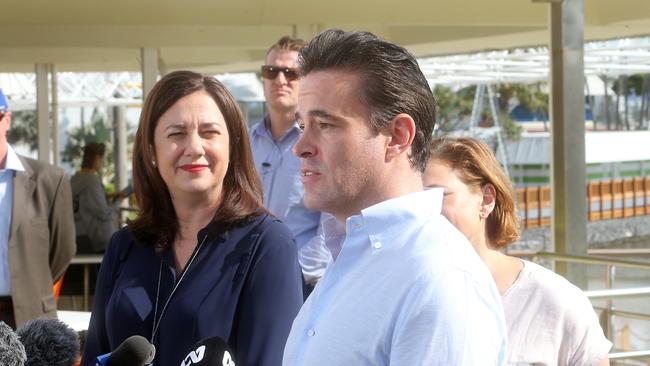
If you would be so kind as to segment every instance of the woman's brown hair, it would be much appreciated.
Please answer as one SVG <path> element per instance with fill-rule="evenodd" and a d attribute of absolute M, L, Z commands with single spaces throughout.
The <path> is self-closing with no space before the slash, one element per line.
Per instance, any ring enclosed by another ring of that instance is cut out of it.
<path fill-rule="evenodd" d="M 85 168 L 87 169 L 94 168 L 95 162 L 98 156 L 104 157 L 106 148 L 104 143 L 90 142 L 85 145 L 83 149 L 83 156 L 81 166 L 81 168 Z"/>
<path fill-rule="evenodd" d="M 146 99 L 142 110 L 133 150 L 133 184 L 135 197 L 138 205 L 138 217 L 129 223 L 129 230 L 140 241 L 166 247 L 174 240 L 178 227 L 177 218 L 168 189 L 153 162 L 155 157 L 154 132 L 160 117 L 180 99 L 197 91 L 205 91 L 212 97 L 222 113 L 226 123 L 229 135 L 229 164 L 224 178 L 221 203 L 214 216 L 213 221 L 218 223 L 218 227 L 225 229 L 238 225 L 253 216 L 264 213 L 261 184 L 255 169 L 244 118 L 235 99 L 227 89 L 213 77 L 189 71 L 177 71 L 166 75 L 154 85 Z"/>
<path fill-rule="evenodd" d="M 489 183 L 493 186 L 496 192 L 495 205 L 493 210 L 487 218 L 486 223 L 486 234 L 490 244 L 498 248 L 503 247 L 519 239 L 519 220 L 516 207 L 513 188 L 511 182 L 498 162 L 494 154 L 487 144 L 478 139 L 464 137 L 462 138 L 439 138 L 432 141 L 430 160 L 440 160 L 450 166 L 461 181 L 473 189 L 480 189 Z"/>

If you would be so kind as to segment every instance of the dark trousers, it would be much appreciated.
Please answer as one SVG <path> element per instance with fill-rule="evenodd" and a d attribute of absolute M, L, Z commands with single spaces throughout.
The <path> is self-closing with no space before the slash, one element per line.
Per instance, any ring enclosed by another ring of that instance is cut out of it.
<path fill-rule="evenodd" d="M 0 296 L 0 321 L 3 321 L 13 329 L 15 330 L 16 326 L 14 314 L 13 305 L 11 297 L 7 296 Z"/>

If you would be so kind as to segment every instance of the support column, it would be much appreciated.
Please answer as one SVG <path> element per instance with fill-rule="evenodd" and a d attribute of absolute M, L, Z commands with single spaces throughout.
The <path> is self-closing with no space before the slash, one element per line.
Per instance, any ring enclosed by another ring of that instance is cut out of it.
<path fill-rule="evenodd" d="M 51 103 L 52 135 L 52 149 L 53 165 L 58 166 L 60 165 L 59 128 L 59 112 L 58 89 L 58 81 L 57 70 L 56 65 L 52 64 L 50 65 L 51 79 L 52 100 Z"/>
<path fill-rule="evenodd" d="M 35 68 L 36 78 L 36 103 L 37 121 L 38 127 L 37 131 L 38 139 L 38 159 L 46 163 L 50 163 L 50 150 L 51 152 L 50 139 L 51 133 L 49 125 L 49 93 L 48 70 L 48 64 L 36 64 Z"/>
<path fill-rule="evenodd" d="M 127 167 L 128 163 L 127 158 L 127 130 L 125 114 L 126 116 L 126 107 L 122 105 L 113 107 L 114 125 L 114 137 L 115 141 L 114 146 L 115 176 L 115 186 L 117 191 L 124 189 L 127 185 Z"/>
<path fill-rule="evenodd" d="M 158 50 L 154 48 L 142 48 L 141 51 L 142 82 L 143 96 L 144 101 L 149 92 L 158 79 L 159 72 L 158 67 Z"/>
<path fill-rule="evenodd" d="M 113 107 L 114 147 L 113 153 L 115 165 L 115 182 L 116 191 L 120 191 L 128 186 L 127 175 L 127 168 L 128 164 L 127 157 L 127 147 L 128 143 L 127 138 L 126 109 L 125 105 L 121 105 Z M 125 222 L 121 212 L 120 213 L 119 224 Z M 122 208 L 128 206 L 126 200 L 123 200 L 121 204 Z"/>
<path fill-rule="evenodd" d="M 585 152 L 584 67 L 584 0 L 566 0 L 559 2 L 550 2 L 551 61 L 550 73 L 551 95 L 550 101 L 551 113 L 551 193 L 553 218 L 552 223 L 552 243 L 556 252 L 560 253 L 585 255 L 587 251 L 587 208 Z M 555 270 L 580 287 L 585 288 L 586 282 L 584 268 L 558 262 Z"/>

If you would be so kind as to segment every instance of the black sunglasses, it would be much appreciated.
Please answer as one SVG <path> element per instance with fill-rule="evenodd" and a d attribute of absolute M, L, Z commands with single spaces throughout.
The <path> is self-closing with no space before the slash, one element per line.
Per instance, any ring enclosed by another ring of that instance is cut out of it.
<path fill-rule="evenodd" d="M 298 70 L 293 68 L 272 66 L 268 65 L 263 65 L 261 68 L 261 73 L 264 78 L 268 79 L 273 80 L 277 77 L 280 72 L 282 72 L 287 81 L 292 81 L 297 80 L 300 76 Z"/>

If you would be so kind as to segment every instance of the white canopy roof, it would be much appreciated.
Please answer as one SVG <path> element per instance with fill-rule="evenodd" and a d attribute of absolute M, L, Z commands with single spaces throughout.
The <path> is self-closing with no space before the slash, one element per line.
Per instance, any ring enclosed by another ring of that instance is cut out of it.
<path fill-rule="evenodd" d="M 544 45 L 548 44 L 549 6 L 542 1 L 520 0 L 415 0 L 404 2 L 377 0 L 332 0 L 328 1 L 300 0 L 240 0 L 234 1 L 212 0 L 115 0 L 111 1 L 49 0 L 2 0 L 3 18 L 0 27 L 0 72 L 33 71 L 33 63 L 54 63 L 62 71 L 136 71 L 140 69 L 140 47 L 159 49 L 159 66 L 164 71 L 185 68 L 217 73 L 255 70 L 262 61 L 267 48 L 282 35 L 293 34 L 308 39 L 324 29 L 335 27 L 351 30 L 368 30 L 407 47 L 418 56 L 427 56 Z M 598 40 L 650 34 L 650 0 L 586 0 L 584 4 L 586 40 Z"/>

